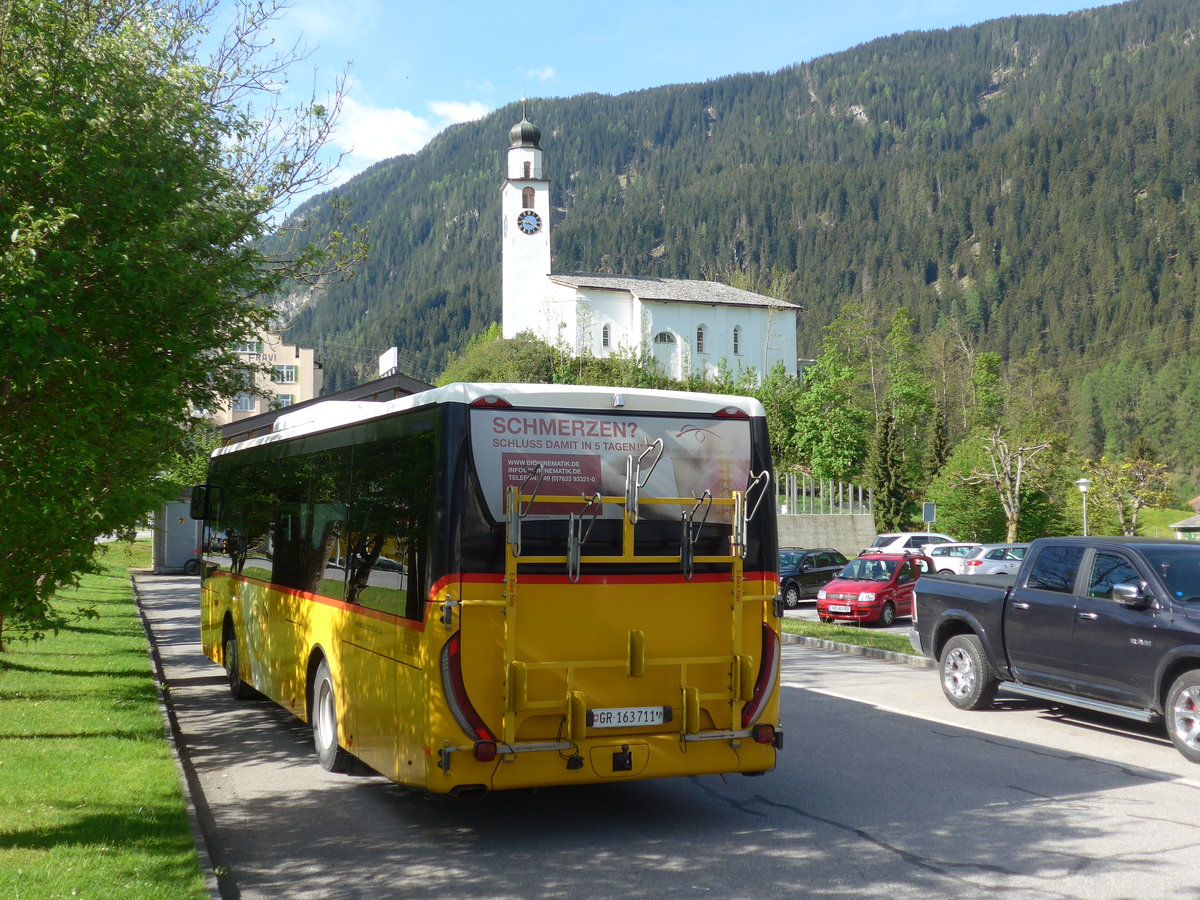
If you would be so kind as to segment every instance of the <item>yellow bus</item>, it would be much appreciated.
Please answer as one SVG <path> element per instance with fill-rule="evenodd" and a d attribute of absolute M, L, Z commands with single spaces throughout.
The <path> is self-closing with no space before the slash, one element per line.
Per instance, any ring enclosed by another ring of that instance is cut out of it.
<path fill-rule="evenodd" d="M 773 768 L 782 742 L 778 693 L 780 654 L 776 524 L 767 428 L 762 407 L 751 397 L 554 385 L 455 384 L 384 403 L 327 401 L 279 417 L 273 433 L 215 450 L 206 483 L 194 489 L 192 515 L 206 523 L 201 589 L 201 638 L 205 654 L 225 668 L 234 697 L 257 690 L 311 724 L 318 760 L 334 772 L 356 758 L 396 782 L 446 794 L 715 773 L 760 774 Z"/>

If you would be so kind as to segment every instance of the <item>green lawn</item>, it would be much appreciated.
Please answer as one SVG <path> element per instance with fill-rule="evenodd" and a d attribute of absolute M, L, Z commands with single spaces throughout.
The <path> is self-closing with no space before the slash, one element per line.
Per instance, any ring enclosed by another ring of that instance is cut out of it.
<path fill-rule="evenodd" d="M 915 655 L 906 634 L 882 631 L 868 627 L 860 627 L 848 625 L 826 624 L 809 620 L 784 617 L 782 630 L 787 633 L 823 639 L 837 642 L 898 652 Z"/>
<path fill-rule="evenodd" d="M 1168 527 L 1173 524 L 1191 517 L 1196 514 L 1190 509 L 1148 509 L 1141 510 L 1139 517 L 1139 530 L 1141 534 L 1150 537 L 1160 537 L 1173 539 L 1178 537 L 1177 533 Z"/>
<path fill-rule="evenodd" d="M 102 574 L 84 577 L 82 586 L 59 599 L 62 610 L 83 604 L 95 606 L 100 618 L 81 621 L 39 643 L 9 642 L 0 657 L 0 897 L 185 898 L 207 896 L 185 811 L 179 772 L 164 734 L 146 640 L 133 600 L 127 568 L 149 565 L 149 544 L 109 545 Z"/>

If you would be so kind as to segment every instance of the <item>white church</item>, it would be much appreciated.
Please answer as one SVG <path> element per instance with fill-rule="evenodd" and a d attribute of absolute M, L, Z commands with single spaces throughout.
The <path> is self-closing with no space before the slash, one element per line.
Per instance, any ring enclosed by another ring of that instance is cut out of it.
<path fill-rule="evenodd" d="M 722 366 L 734 373 L 751 368 L 761 377 L 779 362 L 793 376 L 797 370 L 796 328 L 801 306 L 715 282 L 596 274 L 554 274 L 551 270 L 551 218 L 550 183 L 544 176 L 540 130 L 524 117 L 510 132 L 506 177 L 502 189 L 502 330 L 507 339 L 529 330 L 550 344 L 563 345 L 577 356 L 588 350 L 598 357 L 624 352 L 640 357 L 647 347 L 669 377 L 681 378 L 690 373 L 715 374 Z"/>

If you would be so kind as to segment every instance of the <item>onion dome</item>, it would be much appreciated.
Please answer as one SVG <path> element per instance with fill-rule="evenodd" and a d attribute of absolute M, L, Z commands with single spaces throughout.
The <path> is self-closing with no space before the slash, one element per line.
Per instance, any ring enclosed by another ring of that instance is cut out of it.
<path fill-rule="evenodd" d="M 510 147 L 531 147 L 540 150 L 540 142 L 541 132 L 539 128 L 531 123 L 523 116 L 522 120 L 510 129 Z"/>

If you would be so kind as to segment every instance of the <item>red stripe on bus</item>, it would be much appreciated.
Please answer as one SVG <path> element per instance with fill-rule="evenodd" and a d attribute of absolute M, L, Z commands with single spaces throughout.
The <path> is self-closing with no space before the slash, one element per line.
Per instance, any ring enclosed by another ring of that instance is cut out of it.
<path fill-rule="evenodd" d="M 249 584 L 259 585 L 276 592 L 396 625 L 419 632 L 425 631 L 425 622 L 371 609 L 315 593 L 263 582 L 219 569 L 209 580 L 223 577 Z M 684 584 L 689 582 L 680 574 L 638 575 L 582 575 L 577 583 L 592 585 Z M 434 584 L 426 601 L 426 615 L 441 593 L 456 584 L 503 584 L 505 579 L 503 573 L 454 573 L 442 577 Z M 566 575 L 520 575 L 520 581 L 525 584 L 554 585 L 572 584 Z M 727 573 L 698 573 L 692 577 L 691 583 L 715 584 L 730 581 Z M 773 572 L 746 572 L 743 577 L 746 581 L 768 580 L 778 585 L 778 575 Z"/>
<path fill-rule="evenodd" d="M 406 628 L 420 632 L 425 631 L 425 624 L 405 617 L 372 609 L 315 593 L 264 582 L 221 570 L 211 576 L 210 580 L 220 577 L 251 584 L 263 586 L 270 590 L 296 598 L 310 601 L 337 609 L 351 612 L 380 621 L 399 625 Z"/>

